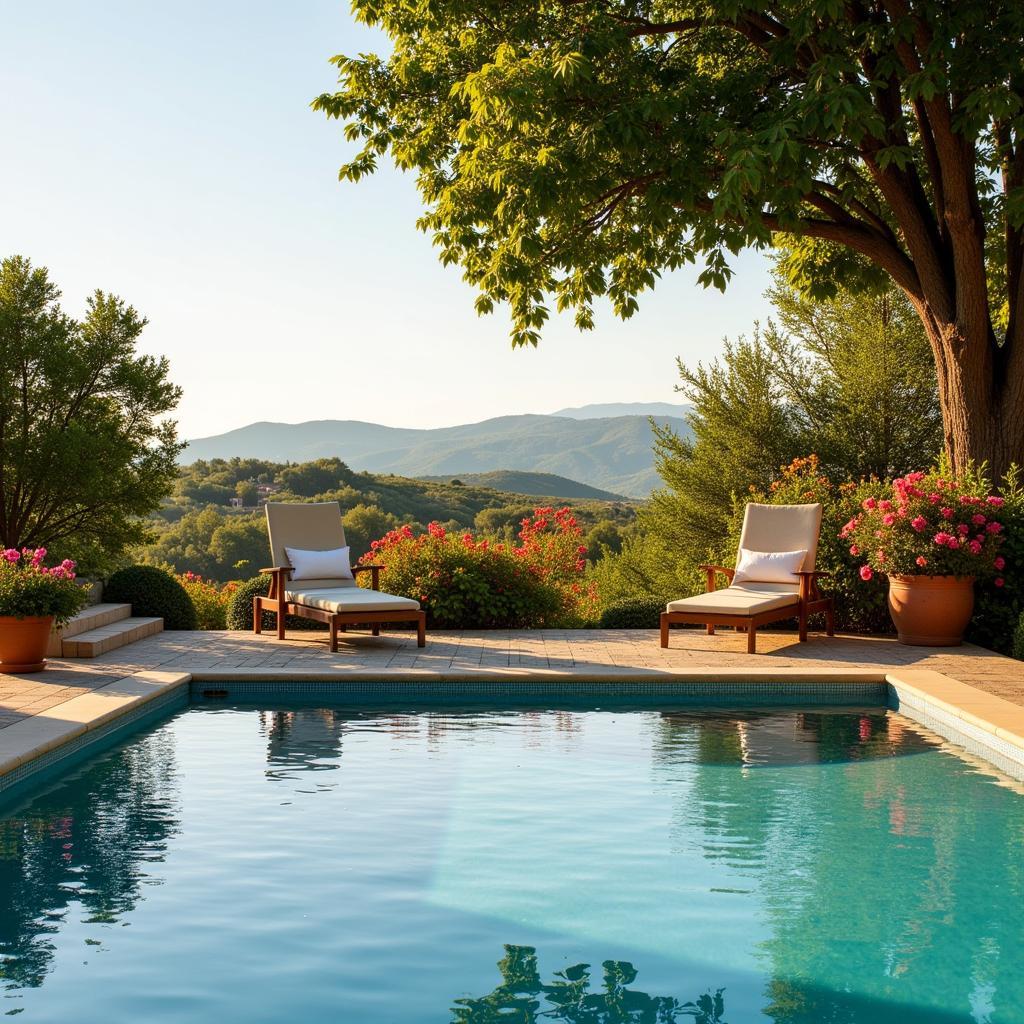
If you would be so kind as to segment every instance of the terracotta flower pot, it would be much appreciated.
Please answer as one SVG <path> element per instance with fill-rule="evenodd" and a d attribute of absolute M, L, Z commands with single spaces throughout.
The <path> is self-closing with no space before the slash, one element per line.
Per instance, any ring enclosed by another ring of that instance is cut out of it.
<path fill-rule="evenodd" d="M 52 616 L 18 618 L 9 616 L 0 616 L 0 673 L 27 673 L 41 671 L 46 667 L 45 657 L 53 621 Z"/>
<path fill-rule="evenodd" d="M 918 646 L 955 646 L 961 644 L 974 607 L 974 577 L 936 576 L 912 576 L 890 575 L 889 581 L 888 605 L 901 643 Z"/>

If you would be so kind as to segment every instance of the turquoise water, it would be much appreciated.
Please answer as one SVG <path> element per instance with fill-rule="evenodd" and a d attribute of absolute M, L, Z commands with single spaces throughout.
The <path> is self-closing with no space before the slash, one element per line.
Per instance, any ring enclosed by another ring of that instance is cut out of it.
<path fill-rule="evenodd" d="M 877 710 L 840 713 L 610 710 L 467 710 L 463 712 L 198 706 L 184 711 L 77 769 L 0 817 L 0 1008 L 20 1021 L 359 1024 L 454 1022 L 778 1024 L 1016 1024 L 1024 1020 L 1024 799 L 1015 787 L 945 751 L 901 717 Z"/>

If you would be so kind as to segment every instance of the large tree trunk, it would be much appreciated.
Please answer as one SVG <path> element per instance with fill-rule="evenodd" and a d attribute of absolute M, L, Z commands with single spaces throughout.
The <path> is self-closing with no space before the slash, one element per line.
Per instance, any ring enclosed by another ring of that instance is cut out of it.
<path fill-rule="evenodd" d="M 983 324 L 941 323 L 919 309 L 935 355 L 946 453 L 956 473 L 985 464 L 990 479 L 997 485 L 1013 463 L 1024 465 L 1024 360 L 1019 352 L 1010 352 L 997 346 L 986 314 Z"/>

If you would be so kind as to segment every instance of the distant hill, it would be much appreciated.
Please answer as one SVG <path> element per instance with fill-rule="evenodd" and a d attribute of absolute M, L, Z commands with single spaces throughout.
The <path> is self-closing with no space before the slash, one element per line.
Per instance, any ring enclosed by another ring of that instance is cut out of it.
<path fill-rule="evenodd" d="M 433 476 L 421 478 L 433 481 L 448 482 L 457 479 L 466 485 L 491 488 L 500 491 L 532 496 L 540 496 L 567 499 L 583 499 L 612 502 L 629 500 L 625 496 L 602 490 L 555 474 L 505 470 L 497 470 L 484 473 L 464 473 L 449 477 Z"/>
<path fill-rule="evenodd" d="M 684 417 L 689 408 L 685 403 L 676 404 L 661 402 L 651 402 L 649 403 L 614 403 L 592 404 L 576 407 L 569 407 L 556 411 L 550 415 L 578 419 L 588 419 L 630 416 L 646 416 L 677 418 Z"/>
<path fill-rule="evenodd" d="M 395 428 L 356 420 L 321 420 L 295 424 L 260 422 L 216 436 L 192 440 L 179 459 L 183 464 L 210 458 L 258 458 L 278 462 L 301 462 L 337 455 L 353 469 L 413 477 L 437 476 L 447 478 L 501 469 L 552 474 L 616 494 L 645 498 L 658 483 L 652 451 L 651 429 L 646 415 L 577 419 L 566 416 L 522 415 L 501 417 L 472 424 L 432 429 Z M 688 434 L 684 419 L 658 416 L 656 420 Z"/>

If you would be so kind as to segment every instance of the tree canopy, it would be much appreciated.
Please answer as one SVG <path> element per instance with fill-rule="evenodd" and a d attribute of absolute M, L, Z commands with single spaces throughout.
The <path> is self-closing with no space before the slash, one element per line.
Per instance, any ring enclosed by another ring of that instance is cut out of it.
<path fill-rule="evenodd" d="M 394 44 L 391 56 L 339 56 L 340 89 L 315 99 L 314 107 L 346 122 L 346 134 L 361 146 L 340 175 L 357 181 L 389 153 L 399 167 L 415 171 L 426 208 L 419 225 L 433 235 L 443 262 L 460 264 L 483 313 L 502 302 L 510 307 L 514 344 L 536 343 L 551 307 L 573 311 L 581 329 L 594 326 L 594 301 L 603 297 L 625 318 L 663 273 L 699 259 L 703 283 L 724 288 L 730 276 L 729 257 L 744 247 L 788 242 L 786 266 L 791 283 L 816 296 L 834 294 L 836 287 L 875 287 L 887 276 L 907 295 L 924 327 L 936 362 L 947 449 L 957 465 L 988 458 L 997 475 L 1024 453 L 1024 64 L 1024 5 L 983 0 L 701 0 L 354 0 L 356 16 L 383 29 Z"/>
<path fill-rule="evenodd" d="M 166 417 L 176 407 L 181 391 L 169 381 L 167 360 L 136 353 L 136 343 L 147 321 L 116 296 L 98 290 L 88 299 L 85 316 L 79 321 L 61 310 L 58 291 L 45 268 L 33 268 L 27 259 L 16 255 L 0 263 L 0 544 L 6 547 L 43 546 L 88 559 L 115 556 L 147 535 L 141 519 L 156 509 L 177 478 L 176 458 L 180 450 L 174 422 Z"/>

